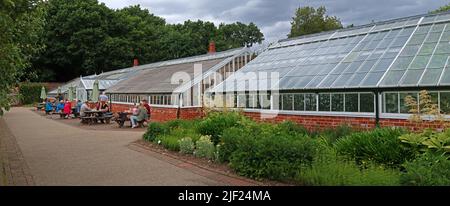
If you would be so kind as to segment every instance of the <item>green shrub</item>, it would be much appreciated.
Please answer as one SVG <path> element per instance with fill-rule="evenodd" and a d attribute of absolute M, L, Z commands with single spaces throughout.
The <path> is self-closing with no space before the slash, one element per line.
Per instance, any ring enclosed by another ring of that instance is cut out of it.
<path fill-rule="evenodd" d="M 203 120 L 198 123 L 198 127 L 197 128 L 199 133 L 203 135 L 210 135 L 213 142 L 216 146 L 220 141 L 220 139 L 224 130 L 228 128 L 238 126 L 240 125 L 240 121 L 244 118 L 242 115 L 237 112 L 211 112 L 213 113 L 209 113 L 207 117 Z"/>
<path fill-rule="evenodd" d="M 300 135 L 294 137 L 274 134 L 271 135 L 253 137 L 249 135 L 245 135 L 238 146 L 236 151 L 231 153 L 230 162 L 230 166 L 240 174 L 246 176 L 254 178 L 267 178 L 277 180 L 288 180 L 293 179 L 300 170 L 303 164 L 310 164 L 317 151 L 318 146 L 317 141 L 306 136 Z"/>
<path fill-rule="evenodd" d="M 195 144 L 194 143 L 190 137 L 186 137 L 179 140 L 179 144 L 180 152 L 186 154 L 193 154 L 195 148 Z"/>
<path fill-rule="evenodd" d="M 228 162 L 231 155 L 234 152 L 239 148 L 239 146 L 243 144 L 246 139 L 245 135 L 249 134 L 245 132 L 243 128 L 236 128 L 234 127 L 232 128 L 227 129 L 223 132 L 222 141 L 218 146 L 221 148 L 218 151 L 218 158 L 219 162 Z"/>
<path fill-rule="evenodd" d="M 210 159 L 214 159 L 215 153 L 215 148 L 210 138 L 210 136 L 202 136 L 196 143 L 196 148 L 194 154 L 194 155 L 198 157 Z"/>
<path fill-rule="evenodd" d="M 407 160 L 414 158 L 414 152 L 410 149 L 401 145 L 399 138 L 405 131 L 398 129 L 385 128 L 381 129 L 376 129 L 371 131 L 354 133 L 346 137 L 337 140 L 335 144 L 338 153 L 346 156 L 357 161 L 357 163 L 363 165 L 367 162 L 373 162 L 393 167 L 398 167 Z"/>
<path fill-rule="evenodd" d="M 22 104 L 32 104 L 38 102 L 40 102 L 40 97 L 41 91 L 43 84 L 37 83 L 22 83 L 19 85 L 19 89 L 20 99 Z M 47 87 L 46 90 L 48 93 Z"/>
<path fill-rule="evenodd" d="M 404 165 L 406 171 L 401 176 L 400 180 L 402 185 L 415 186 L 450 186 L 450 161 L 447 156 L 441 153 L 431 152 L 426 152 L 414 160 L 406 162 Z"/>
<path fill-rule="evenodd" d="M 443 132 L 437 132 L 430 129 L 426 129 L 421 133 L 411 133 L 403 135 L 398 138 L 404 143 L 418 154 L 424 152 L 431 151 L 441 153 L 450 153 L 450 129 L 448 129 Z"/>
<path fill-rule="evenodd" d="M 337 140 L 349 135 L 355 132 L 351 126 L 344 124 L 342 125 L 337 126 L 339 127 L 326 129 L 320 132 L 320 136 L 324 137 L 329 143 L 333 143 L 337 141 Z"/>
<path fill-rule="evenodd" d="M 352 185 L 357 186 L 374 185 L 372 186 L 385 185 L 390 186 L 399 185 L 399 179 L 400 173 L 393 169 L 387 169 L 373 165 L 375 164 L 369 164 L 363 169 L 354 162 L 337 157 L 334 151 L 328 154 L 322 153 L 320 157 L 314 160 L 311 166 L 304 166 L 296 179 L 299 183 L 304 185 L 327 186 L 341 186 Z"/>
<path fill-rule="evenodd" d="M 195 127 L 197 122 L 193 120 L 188 120 L 176 119 L 174 120 L 169 121 L 165 124 L 171 129 L 182 128 L 186 129 L 193 128 Z"/>
<path fill-rule="evenodd" d="M 146 140 L 149 141 L 153 141 L 160 135 L 164 135 L 170 132 L 169 128 L 166 124 L 157 122 L 151 122 L 148 126 L 147 130 L 143 137 L 145 141 Z"/>
<path fill-rule="evenodd" d="M 303 126 L 291 121 L 283 121 L 283 122 L 278 124 L 278 126 L 279 130 L 287 133 L 291 135 L 300 134 L 305 135 L 309 135 L 309 131 L 304 127 Z"/>
<path fill-rule="evenodd" d="M 165 148 L 172 151 L 180 151 L 180 149 L 179 140 L 181 139 L 175 136 L 165 135 L 161 135 L 163 136 L 158 136 L 155 140 Z"/>

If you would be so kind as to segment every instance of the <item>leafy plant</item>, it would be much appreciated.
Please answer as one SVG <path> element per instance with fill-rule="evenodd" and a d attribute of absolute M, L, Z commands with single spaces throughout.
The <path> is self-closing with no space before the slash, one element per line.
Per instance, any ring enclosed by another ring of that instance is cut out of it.
<path fill-rule="evenodd" d="M 196 143 L 196 149 L 194 153 L 195 156 L 210 159 L 214 159 L 215 153 L 215 149 L 214 145 L 211 141 L 210 136 L 202 136 Z"/>
<path fill-rule="evenodd" d="M 146 140 L 149 141 L 153 141 L 160 135 L 164 135 L 168 133 L 170 131 L 166 124 L 157 122 L 151 122 L 148 126 L 148 128 L 146 132 L 143 137 L 145 141 Z"/>
<path fill-rule="evenodd" d="M 337 141 L 339 139 L 351 134 L 355 132 L 355 131 L 351 126 L 344 124 L 339 126 L 335 128 L 326 129 L 320 132 L 319 135 L 325 138 L 329 143 L 333 143 Z"/>
<path fill-rule="evenodd" d="M 335 146 L 337 150 L 338 154 L 346 156 L 351 159 L 355 159 L 358 164 L 363 165 L 368 162 L 373 162 L 393 167 L 398 167 L 407 160 L 414 158 L 415 154 L 411 149 L 403 146 L 398 138 L 406 132 L 400 129 L 384 128 L 381 129 L 376 129 L 371 131 L 354 133 L 347 136 L 336 141 Z"/>
<path fill-rule="evenodd" d="M 180 152 L 186 154 L 193 154 L 193 153 L 195 149 L 195 145 L 191 138 L 190 137 L 186 137 L 179 140 L 179 142 Z"/>
<path fill-rule="evenodd" d="M 158 142 L 160 142 L 163 147 L 168 149 L 172 151 L 180 151 L 179 138 L 175 136 L 165 135 L 163 135 L 156 138 L 157 143 Z"/>
<path fill-rule="evenodd" d="M 223 113 L 217 112 L 210 112 L 207 117 L 198 124 L 198 130 L 200 134 L 205 135 L 210 135 L 213 142 L 216 146 L 220 141 L 220 139 L 224 130 L 231 127 L 237 126 L 241 123 L 240 122 L 244 117 L 240 114 L 236 112 L 227 112 Z"/>
<path fill-rule="evenodd" d="M 430 129 L 426 129 L 421 133 L 412 133 L 403 135 L 399 137 L 400 141 L 408 145 L 416 151 L 416 153 L 423 152 L 430 150 L 435 151 L 442 153 L 450 153 L 450 129 L 448 129 L 443 132 L 436 132 Z"/>
<path fill-rule="evenodd" d="M 393 169 L 388 169 L 371 164 L 367 164 L 366 168 L 362 168 L 353 161 L 348 161 L 337 156 L 335 151 L 328 147 L 328 153 L 323 153 L 311 164 L 313 165 L 304 166 L 296 179 L 300 184 L 322 186 L 360 186 L 369 185 L 373 186 L 382 185 L 389 185 L 387 186 L 399 185 L 399 180 L 400 172 Z"/>
<path fill-rule="evenodd" d="M 317 141 L 306 136 L 301 135 L 295 136 L 296 137 L 274 134 L 269 134 L 267 135 L 254 137 L 247 135 L 240 141 L 236 151 L 231 153 L 230 162 L 230 166 L 238 172 L 239 174 L 254 178 L 267 178 L 277 180 L 286 180 L 293 179 L 300 170 L 303 164 L 310 164 L 318 149 L 318 145 Z"/>
<path fill-rule="evenodd" d="M 23 104 L 30 104 L 35 103 L 40 101 L 40 96 L 41 90 L 43 85 L 38 83 L 21 83 L 19 86 L 19 92 L 22 105 Z"/>
<path fill-rule="evenodd" d="M 447 156 L 441 153 L 433 152 L 428 152 L 424 153 L 418 158 L 412 161 L 408 162 L 404 165 L 406 172 L 401 175 L 400 180 L 402 185 L 415 186 L 450 186 L 450 160 L 448 160 Z"/>

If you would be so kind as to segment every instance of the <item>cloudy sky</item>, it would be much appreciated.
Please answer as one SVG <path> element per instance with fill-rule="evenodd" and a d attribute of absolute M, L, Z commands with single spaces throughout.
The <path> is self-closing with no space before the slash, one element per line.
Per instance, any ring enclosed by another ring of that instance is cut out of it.
<path fill-rule="evenodd" d="M 199 19 L 213 22 L 217 24 L 222 22 L 229 23 L 238 21 L 246 23 L 253 22 L 258 25 L 268 40 L 272 41 L 285 38 L 290 29 L 290 21 L 296 8 L 302 6 L 313 6 L 315 7 L 323 5 L 327 8 L 329 15 L 338 17 L 344 25 L 354 24 L 359 25 L 369 23 L 373 20 L 378 21 L 426 13 L 446 4 L 450 3 L 450 0 L 120 0 L 98 0 L 104 2 L 108 7 L 116 9 L 132 5 L 140 4 L 143 7 L 148 9 L 153 13 L 166 19 L 167 23 L 181 23 L 188 19 L 195 20 Z"/>

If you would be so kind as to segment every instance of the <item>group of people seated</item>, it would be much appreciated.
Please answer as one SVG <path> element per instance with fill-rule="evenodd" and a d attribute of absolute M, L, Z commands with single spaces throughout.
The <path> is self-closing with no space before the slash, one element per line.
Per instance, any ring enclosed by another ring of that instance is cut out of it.
<path fill-rule="evenodd" d="M 49 114 L 53 112 L 59 113 L 64 115 L 64 118 L 66 118 L 70 117 L 73 113 L 72 106 L 72 102 L 67 99 L 65 100 L 60 100 L 57 104 L 57 100 L 52 101 L 52 100 L 48 98 L 46 99 L 45 100 L 45 110 L 46 114 Z M 75 100 L 76 104 L 75 106 L 76 108 L 76 113 L 78 114 L 80 112 L 81 102 L 80 100 Z"/>
<path fill-rule="evenodd" d="M 89 101 L 87 100 L 83 102 L 75 99 L 75 105 L 74 105 L 76 113 L 81 117 L 85 117 L 87 116 L 86 112 L 95 110 L 98 111 L 102 111 L 106 115 L 112 115 L 110 108 L 108 104 L 108 98 L 104 93 L 99 96 L 99 100 L 97 103 L 95 108 L 91 108 L 89 105 Z M 147 122 L 150 117 L 151 111 L 150 105 L 149 105 L 147 100 L 143 99 L 138 105 L 134 104 L 134 106 L 131 111 L 132 113 L 129 118 L 131 122 L 132 128 L 137 128 L 140 121 L 141 122 Z M 64 118 L 67 118 L 71 116 L 73 112 L 72 106 L 72 102 L 67 99 L 65 100 L 60 100 L 58 98 L 53 101 L 50 99 L 45 99 L 45 110 L 46 114 L 50 114 L 52 112 L 60 113 L 64 114 Z"/>
<path fill-rule="evenodd" d="M 141 101 L 139 105 L 137 105 L 135 104 L 132 110 L 132 114 L 130 117 L 132 128 L 137 128 L 138 126 L 138 122 L 145 121 L 147 121 L 150 117 L 151 112 L 150 107 L 147 101 L 145 99 Z"/>

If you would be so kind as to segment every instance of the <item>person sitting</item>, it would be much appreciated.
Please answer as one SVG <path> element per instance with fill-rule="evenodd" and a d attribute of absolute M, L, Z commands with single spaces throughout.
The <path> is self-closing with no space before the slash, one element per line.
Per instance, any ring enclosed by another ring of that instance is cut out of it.
<path fill-rule="evenodd" d="M 48 99 L 46 99 L 45 107 L 45 111 L 47 115 L 51 113 L 53 110 L 53 106 L 50 100 Z"/>
<path fill-rule="evenodd" d="M 142 103 L 141 102 L 140 106 L 136 107 L 136 115 L 134 112 L 133 114 L 130 118 L 132 124 L 132 128 L 134 128 L 138 127 L 138 122 L 142 121 L 147 119 L 147 111 L 145 107 L 144 107 Z"/>
<path fill-rule="evenodd" d="M 76 114 L 79 115 L 80 115 L 80 111 L 82 104 L 81 100 L 77 100 L 76 103 Z"/>
<path fill-rule="evenodd" d="M 60 113 L 58 112 L 63 112 L 65 105 L 63 100 L 62 100 L 56 105 L 56 109 L 55 112 Z"/>
<path fill-rule="evenodd" d="M 97 103 L 97 110 L 103 112 L 104 115 L 112 115 L 112 113 L 110 111 L 108 104 L 105 102 L 101 101 L 101 103 L 100 101 L 98 105 Z M 101 119 L 101 123 L 104 123 L 104 121 L 105 120 Z"/>
<path fill-rule="evenodd" d="M 68 118 L 72 113 L 72 108 L 71 103 L 70 101 L 66 99 L 66 103 L 64 105 L 64 118 Z"/>
<path fill-rule="evenodd" d="M 150 105 L 149 105 L 147 100 L 145 98 L 143 101 L 142 99 L 143 105 L 145 108 L 146 108 L 148 117 L 149 119 L 151 116 L 151 109 Z"/>
<path fill-rule="evenodd" d="M 87 100 L 81 105 L 80 110 L 80 115 L 81 117 L 85 117 L 86 115 L 85 111 L 86 112 L 87 111 L 91 111 L 91 109 L 88 105 L 88 101 Z"/>

